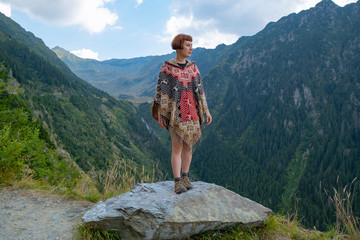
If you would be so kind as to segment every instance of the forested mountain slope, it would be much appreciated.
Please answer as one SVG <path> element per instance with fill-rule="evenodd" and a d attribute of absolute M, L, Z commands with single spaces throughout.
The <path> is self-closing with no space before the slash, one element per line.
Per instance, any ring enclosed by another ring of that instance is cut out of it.
<path fill-rule="evenodd" d="M 0 61 L 7 67 L 13 70 L 14 75 L 24 92 L 24 96 L 30 108 L 37 117 L 43 121 L 43 126 L 48 129 L 54 141 L 68 151 L 82 169 L 86 171 L 93 169 L 105 169 L 112 165 L 114 161 L 121 159 L 129 160 L 129 164 L 135 167 L 145 165 L 146 169 L 149 169 L 160 160 L 159 170 L 162 170 L 162 160 L 164 155 L 161 151 L 166 151 L 160 144 L 156 137 L 150 134 L 144 123 L 136 114 L 134 105 L 127 101 L 119 100 L 96 88 L 74 75 L 62 61 L 57 57 L 55 53 L 45 46 L 42 41 L 23 29 L 16 23 L 0 13 Z"/>
<path fill-rule="evenodd" d="M 298 206 L 299 215 L 307 225 L 325 228 L 335 222 L 335 215 L 328 196 L 325 191 L 331 192 L 333 187 L 349 187 L 353 179 L 360 176 L 360 2 L 341 7 L 328 0 L 323 0 L 314 8 L 284 17 L 275 23 L 269 23 L 265 29 L 238 46 L 224 62 L 216 66 L 205 76 L 204 81 L 208 102 L 214 118 L 214 123 L 205 129 L 202 141 L 195 150 L 192 168 L 200 179 L 226 186 L 277 211 L 294 211 L 294 206 Z M 356 215 L 360 214 L 360 195 L 355 193 L 353 202 Z M 352 186 L 358 194 L 360 185 L 356 180 Z"/>

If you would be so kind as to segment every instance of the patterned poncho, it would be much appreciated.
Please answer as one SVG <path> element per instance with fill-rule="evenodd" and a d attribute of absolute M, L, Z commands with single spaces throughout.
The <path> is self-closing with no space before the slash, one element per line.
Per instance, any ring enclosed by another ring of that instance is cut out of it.
<path fill-rule="evenodd" d="M 201 136 L 201 126 L 204 122 L 205 118 L 204 116 L 207 110 L 207 105 L 200 73 L 194 62 L 187 61 L 185 68 L 181 68 L 173 59 L 164 63 L 160 71 L 155 94 L 154 101 L 151 107 L 152 115 L 154 119 L 158 120 L 158 112 L 160 112 L 161 121 L 165 124 L 166 128 L 175 132 L 179 138 L 185 142 L 190 147 L 194 145 Z"/>

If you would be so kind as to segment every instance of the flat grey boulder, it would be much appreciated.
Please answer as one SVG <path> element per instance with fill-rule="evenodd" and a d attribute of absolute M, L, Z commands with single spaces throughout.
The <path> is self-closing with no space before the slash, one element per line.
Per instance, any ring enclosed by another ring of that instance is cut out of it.
<path fill-rule="evenodd" d="M 84 224 L 90 227 L 119 230 L 119 235 L 124 239 L 180 239 L 208 231 L 214 229 L 220 229 L 240 223 L 246 225 L 255 225 L 263 223 L 266 219 L 271 210 L 255 202 L 237 194 L 220 186 L 199 181 L 193 182 L 194 188 L 182 194 L 176 194 L 174 191 L 174 181 L 164 181 L 162 182 L 137 184 L 131 191 L 96 204 L 91 209 L 87 211 L 83 217 Z"/>

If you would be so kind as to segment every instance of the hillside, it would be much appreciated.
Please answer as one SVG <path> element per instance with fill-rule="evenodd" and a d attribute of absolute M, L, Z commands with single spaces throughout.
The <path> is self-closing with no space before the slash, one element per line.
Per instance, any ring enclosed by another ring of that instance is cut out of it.
<path fill-rule="evenodd" d="M 44 128 L 51 134 L 51 139 L 56 145 L 64 148 L 84 171 L 94 170 L 110 168 L 117 160 L 126 159 L 131 166 L 140 168 L 144 165 L 146 170 L 152 170 L 152 166 L 159 162 L 159 178 L 166 167 L 162 167 L 163 151 L 167 151 L 160 144 L 156 137 L 150 134 L 144 123 L 136 114 L 134 105 L 127 101 L 118 100 L 104 92 L 95 88 L 72 73 L 68 67 L 57 57 L 55 53 L 45 46 L 42 41 L 29 32 L 27 32 L 16 23 L 0 13 L 0 61 L 13 72 L 14 77 L 19 83 L 23 90 L 26 103 L 36 117 L 40 119 Z"/>
<path fill-rule="evenodd" d="M 24 176 L 45 182 L 51 185 L 62 185 L 69 190 L 73 189 L 77 182 L 83 176 L 78 166 L 66 155 L 62 149 L 57 149 L 53 142 L 52 142 L 48 133 L 39 120 L 35 118 L 31 111 L 27 106 L 23 98 L 23 89 L 19 88 L 19 83 L 12 77 L 12 71 L 0 64 L 0 160 L 0 184 L 13 182 L 20 179 Z"/>
<path fill-rule="evenodd" d="M 194 155 L 193 170 L 200 179 L 222 185 L 278 211 L 293 212 L 295 207 L 307 226 L 326 229 L 335 222 L 334 210 L 325 191 L 331 192 L 333 187 L 339 189 L 347 185 L 355 190 L 353 204 L 357 216 L 360 212 L 359 181 L 352 183 L 353 179 L 360 176 L 360 98 L 360 27 L 360 1 L 341 8 L 329 0 L 323 0 L 314 8 L 284 17 L 275 23 L 269 23 L 264 30 L 253 36 L 240 46 L 221 64 L 214 67 L 204 78 L 208 102 L 214 118 L 213 124 L 204 130 L 204 136 Z"/>

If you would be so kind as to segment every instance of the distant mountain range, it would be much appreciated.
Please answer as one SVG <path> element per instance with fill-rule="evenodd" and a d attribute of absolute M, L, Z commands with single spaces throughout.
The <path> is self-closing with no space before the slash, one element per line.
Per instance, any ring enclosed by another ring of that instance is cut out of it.
<path fill-rule="evenodd" d="M 191 170 L 193 175 L 197 179 L 222 185 L 277 211 L 297 212 L 307 226 L 324 229 L 334 224 L 336 218 L 330 197 L 333 187 L 341 189 L 347 185 L 353 192 L 353 209 L 356 216 L 360 213 L 359 181 L 354 179 L 360 175 L 360 1 L 341 8 L 329 0 L 324 0 L 311 9 L 287 16 L 269 24 L 259 33 L 250 37 L 243 37 L 230 46 L 221 45 L 214 49 L 194 49 L 192 59 L 196 61 L 202 74 L 209 106 L 213 117 L 213 124 L 204 127 L 202 140 L 196 145 Z M 31 107 L 52 133 L 54 138 L 67 149 L 83 169 L 88 170 L 93 166 L 100 169 L 110 165 L 112 160 L 119 157 L 133 158 L 135 163 L 149 166 L 159 160 L 162 173 L 170 173 L 169 137 L 166 131 L 159 128 L 150 115 L 150 103 L 161 64 L 174 55 L 154 56 L 124 60 L 118 59 L 100 61 L 80 59 L 60 48 L 53 49 L 66 65 L 39 40 L 4 16 L 0 14 L 0 60 L 13 69 L 16 78 L 25 89 Z M 130 102 L 111 97 L 104 91 L 121 98 L 130 99 L 139 103 L 135 105 Z M 77 75 L 103 91 L 97 89 L 74 75 L 69 68 Z"/>
<path fill-rule="evenodd" d="M 161 66 L 162 62 L 171 56 L 162 56 L 146 57 L 130 59 L 113 59 L 105 61 L 100 61 L 89 59 L 82 59 L 59 47 L 56 47 L 52 49 L 58 56 L 61 60 L 65 62 L 74 73 L 94 86 L 107 92 L 114 96 L 124 99 L 127 99 L 141 101 L 148 101 L 153 93 L 153 86 L 152 82 L 156 82 L 156 73 Z"/>
<path fill-rule="evenodd" d="M 116 97 L 129 100 L 136 102 L 142 102 L 151 101 L 154 96 L 154 90 L 159 72 L 159 70 L 165 61 L 175 57 L 175 53 L 157 56 L 151 56 L 127 59 L 114 59 L 103 61 L 99 61 L 91 59 L 83 59 L 78 57 L 64 49 L 59 47 L 56 47 L 52 49 L 62 61 L 66 63 L 73 72 L 78 76 L 99 89 L 103 90 Z M 201 75 L 206 75 L 212 67 L 224 60 L 232 50 L 232 46 L 227 46 L 223 44 L 214 49 L 195 48 L 190 59 L 195 61 L 201 70 Z"/>

